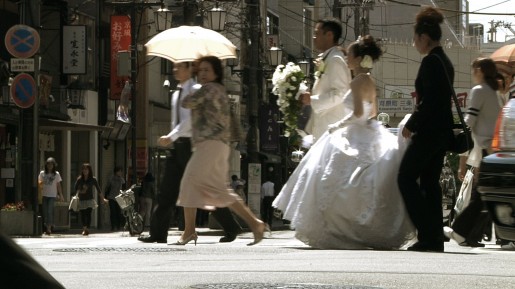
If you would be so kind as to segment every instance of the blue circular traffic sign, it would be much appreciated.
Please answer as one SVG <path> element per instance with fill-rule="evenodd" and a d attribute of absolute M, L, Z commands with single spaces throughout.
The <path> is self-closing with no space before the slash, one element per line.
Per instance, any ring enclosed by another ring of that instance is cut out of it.
<path fill-rule="evenodd" d="M 11 27 L 7 32 L 5 36 L 5 45 L 8 52 L 13 56 L 17 58 L 27 58 L 31 57 L 39 50 L 40 46 L 40 37 L 38 32 L 33 28 L 29 26 L 21 24 L 19 24 Z"/>
<path fill-rule="evenodd" d="M 34 78 L 30 74 L 24 73 L 19 73 L 14 79 L 11 86 L 10 91 L 11 96 L 14 102 L 18 107 L 23 108 L 27 108 L 33 105 L 37 96 L 37 89 L 36 84 Z"/>

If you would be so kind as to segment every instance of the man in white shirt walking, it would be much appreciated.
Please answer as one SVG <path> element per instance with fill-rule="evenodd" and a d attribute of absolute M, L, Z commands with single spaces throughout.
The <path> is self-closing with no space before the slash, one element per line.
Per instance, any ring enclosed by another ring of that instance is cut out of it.
<path fill-rule="evenodd" d="M 273 217 L 273 211 L 272 204 L 275 197 L 275 194 L 274 183 L 269 180 L 266 181 L 266 182 L 262 184 L 261 191 L 261 204 L 262 220 L 270 226 L 270 228 L 272 227 Z"/>
<path fill-rule="evenodd" d="M 174 67 L 173 71 L 175 79 L 179 81 L 178 88 L 172 95 L 172 128 L 169 134 L 162 136 L 158 139 L 158 144 L 164 147 L 173 146 L 170 150 L 170 157 L 167 157 L 164 177 L 161 182 L 160 189 L 155 200 L 157 204 L 152 214 L 149 235 L 139 237 L 138 240 L 147 243 L 166 243 L 170 224 L 170 217 L 178 198 L 181 180 L 188 162 L 192 154 L 191 139 L 192 135 L 191 120 L 191 111 L 181 106 L 182 98 L 190 94 L 195 92 L 195 81 L 192 77 L 192 63 L 188 62 L 182 62 L 180 63 L 174 63 Z M 232 242 L 241 231 L 241 228 L 234 218 L 228 208 L 221 208 L 212 212 L 213 216 L 223 228 L 225 232 L 225 236 L 220 239 L 220 242 Z M 183 222 L 181 218 L 178 225 L 179 230 L 183 230 Z M 177 213 L 178 216 L 183 217 L 182 211 Z"/>

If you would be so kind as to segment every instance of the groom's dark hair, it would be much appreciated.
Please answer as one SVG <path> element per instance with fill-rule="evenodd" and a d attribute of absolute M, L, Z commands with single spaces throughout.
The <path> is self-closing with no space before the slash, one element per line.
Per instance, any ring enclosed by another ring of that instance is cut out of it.
<path fill-rule="evenodd" d="M 316 22 L 322 24 L 321 29 L 325 32 L 331 31 L 333 34 L 333 42 L 334 44 L 338 44 L 340 39 L 342 35 L 342 27 L 341 23 L 338 19 L 334 18 L 327 18 L 319 20 Z"/>

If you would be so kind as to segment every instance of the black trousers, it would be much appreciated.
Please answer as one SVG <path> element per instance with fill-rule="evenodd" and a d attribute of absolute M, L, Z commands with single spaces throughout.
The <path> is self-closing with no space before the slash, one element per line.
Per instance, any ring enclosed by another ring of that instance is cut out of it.
<path fill-rule="evenodd" d="M 84 227 L 90 228 L 92 216 L 92 208 L 89 208 L 78 211 L 80 212 L 80 214 L 83 228 Z"/>
<path fill-rule="evenodd" d="M 443 245 L 444 240 L 443 231 L 442 193 L 439 181 L 447 146 L 447 142 L 443 136 L 433 135 L 414 135 L 412 140 L 407 149 L 401 163 L 397 181 L 408 212 L 411 219 L 418 232 L 417 238 L 421 242 L 436 245 Z"/>
<path fill-rule="evenodd" d="M 261 216 L 263 221 L 269 225 L 271 227 L 272 225 L 274 208 L 273 210 L 272 204 L 275 198 L 274 196 L 265 196 L 262 201 Z"/>
<path fill-rule="evenodd" d="M 109 199 L 110 217 L 111 229 L 114 230 L 119 230 L 121 227 L 123 217 L 120 206 L 118 204 L 115 199 Z"/>
<path fill-rule="evenodd" d="M 167 239 L 172 212 L 176 207 L 176 203 L 178 198 L 180 187 L 180 183 L 184 173 L 187 164 L 192 154 L 191 149 L 191 141 L 187 138 L 179 138 L 174 144 L 174 149 L 171 150 L 171 155 L 166 162 L 165 172 L 162 180 L 159 193 L 156 197 L 157 204 L 154 208 L 151 219 L 150 230 L 150 235 L 158 239 Z M 228 208 L 221 208 L 216 210 L 212 213 L 214 217 L 222 227 L 226 233 L 239 233 L 241 228 L 234 218 L 232 214 Z"/>
<path fill-rule="evenodd" d="M 469 204 L 456 218 L 453 223 L 452 227 L 455 232 L 462 236 L 468 241 L 480 242 L 485 231 L 485 227 L 491 224 L 491 219 L 488 213 L 483 212 L 484 204 L 477 189 L 477 184 L 475 181 L 472 188 L 471 195 Z M 483 156 L 487 156 L 487 152 L 483 150 Z M 480 173 L 476 169 L 475 174 Z"/>

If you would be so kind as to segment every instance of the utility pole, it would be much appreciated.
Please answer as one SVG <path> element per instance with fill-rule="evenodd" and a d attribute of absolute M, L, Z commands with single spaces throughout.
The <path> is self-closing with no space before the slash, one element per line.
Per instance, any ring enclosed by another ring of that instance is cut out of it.
<path fill-rule="evenodd" d="M 184 21 L 184 25 L 187 25 L 192 26 L 196 24 L 195 18 L 198 10 L 198 8 L 195 0 L 185 0 L 184 2 L 183 9 Z"/>
<path fill-rule="evenodd" d="M 260 0 L 247 0 L 247 17 L 250 27 L 249 35 L 250 43 L 248 47 L 250 52 L 246 57 L 247 62 L 244 68 L 245 72 L 243 77 L 248 76 L 243 82 L 248 86 L 248 105 L 249 125 L 250 127 L 247 136 L 247 154 L 250 162 L 254 163 L 259 161 L 258 159 L 259 145 L 259 133 L 257 124 L 258 112 L 258 101 L 260 86 L 259 88 L 258 83 L 262 83 L 258 80 L 258 72 L 260 53 L 260 33 L 259 24 L 260 8 L 259 10 Z"/>
<path fill-rule="evenodd" d="M 137 184 L 137 141 L 136 137 L 137 129 L 137 110 L 136 112 L 137 104 L 137 91 L 136 93 L 137 85 L 137 80 L 138 74 L 137 67 L 138 63 L 137 54 L 138 53 L 137 48 L 138 43 L 137 42 L 138 35 L 136 34 L 138 30 L 136 28 L 136 9 L 135 0 L 133 0 L 133 4 L 130 11 L 131 23 L 131 79 L 132 83 L 131 90 L 131 106 L 130 110 L 131 118 L 131 159 L 132 175 L 131 184 Z"/>
<path fill-rule="evenodd" d="M 361 28 L 360 18 L 361 20 L 361 15 L 360 2 L 363 0 L 355 0 L 355 6 L 353 7 L 354 15 L 354 27 L 355 39 L 356 39 L 361 35 L 360 26 Z"/>
<path fill-rule="evenodd" d="M 247 13 L 246 17 L 250 27 L 246 32 L 249 36 L 250 43 L 246 45 L 248 53 L 245 58 L 243 79 L 243 83 L 247 86 L 247 112 L 249 119 L 249 128 L 246 141 L 247 145 L 248 204 L 251 210 L 256 214 L 260 214 L 260 199 L 261 177 L 261 165 L 259 161 L 259 131 L 257 123 L 258 119 L 258 99 L 261 88 L 262 80 L 258 71 L 261 47 L 260 36 L 261 31 L 260 26 L 260 0 L 246 0 L 247 9 Z"/>
<path fill-rule="evenodd" d="M 486 32 L 489 34 L 488 37 L 488 42 L 493 43 L 491 42 L 496 42 L 496 38 L 497 28 L 503 26 L 503 21 L 496 21 L 492 20 L 488 23 L 490 24 L 490 29 Z"/>

